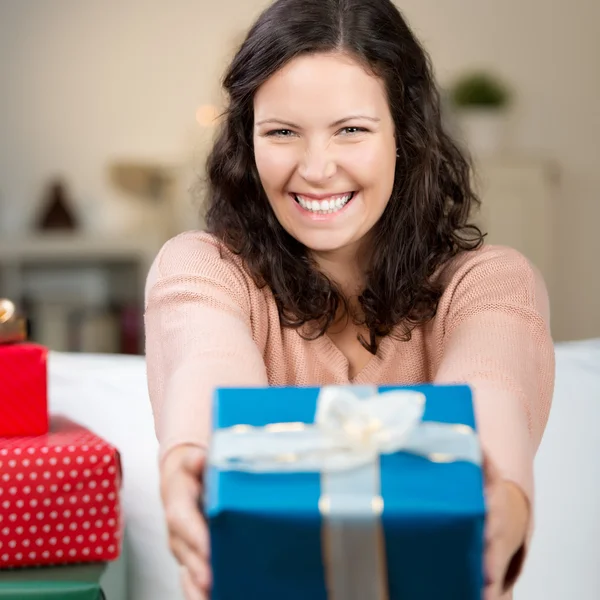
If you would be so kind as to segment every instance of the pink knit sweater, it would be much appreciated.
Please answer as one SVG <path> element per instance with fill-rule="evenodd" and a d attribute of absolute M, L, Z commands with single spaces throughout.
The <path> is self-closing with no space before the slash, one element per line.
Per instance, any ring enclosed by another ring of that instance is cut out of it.
<path fill-rule="evenodd" d="M 167 242 L 159 253 L 148 276 L 146 294 L 147 363 L 149 390 L 162 456 L 176 445 L 188 443 L 206 446 L 210 433 L 212 391 L 218 386 L 314 385 L 360 383 L 378 384 L 469 383 L 474 391 L 476 414 L 482 442 L 504 476 L 514 481 L 533 499 L 532 461 L 547 422 L 554 383 L 554 351 L 549 329 L 549 306 L 544 282 L 528 262 L 514 250 L 489 246 L 477 251 L 463 253 L 437 273 L 445 289 L 434 321 L 415 330 L 409 343 L 389 337 L 382 340 L 378 353 L 354 379 L 349 379 L 347 360 L 327 336 L 307 342 L 296 331 L 280 327 L 276 304 L 270 290 L 257 288 L 239 258 L 227 251 L 216 239 L 204 232 L 186 232 Z"/>

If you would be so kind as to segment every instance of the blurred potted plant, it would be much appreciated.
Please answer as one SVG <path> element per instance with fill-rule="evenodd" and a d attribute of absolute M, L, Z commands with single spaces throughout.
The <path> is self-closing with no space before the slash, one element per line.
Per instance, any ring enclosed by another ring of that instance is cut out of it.
<path fill-rule="evenodd" d="M 507 127 L 508 115 L 512 97 L 510 90 L 500 79 L 491 73 L 483 71 L 472 71 L 464 74 L 457 78 L 450 89 L 450 101 L 456 113 L 459 127 L 466 143 L 470 150 L 479 155 L 490 155 L 498 152 L 504 145 Z"/>

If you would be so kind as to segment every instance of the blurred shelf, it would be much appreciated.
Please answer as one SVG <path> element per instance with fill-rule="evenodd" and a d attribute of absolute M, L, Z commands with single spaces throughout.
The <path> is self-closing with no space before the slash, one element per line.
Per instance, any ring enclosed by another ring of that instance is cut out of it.
<path fill-rule="evenodd" d="M 161 241 L 147 237 L 122 236 L 116 237 L 50 233 L 21 237 L 4 236 L 0 243 L 0 296 L 12 299 L 24 309 L 28 318 L 32 340 L 58 351 L 82 352 L 143 353 L 143 316 L 144 284 L 149 269 L 161 245 Z"/>
<path fill-rule="evenodd" d="M 45 234 L 25 237 L 4 237 L 0 242 L 0 263 L 10 263 L 28 261 L 66 261 L 70 262 L 91 261 L 131 260 L 142 261 L 147 265 L 151 263 L 160 247 L 160 241 L 148 238 L 118 237 L 113 238 L 75 234 Z"/>

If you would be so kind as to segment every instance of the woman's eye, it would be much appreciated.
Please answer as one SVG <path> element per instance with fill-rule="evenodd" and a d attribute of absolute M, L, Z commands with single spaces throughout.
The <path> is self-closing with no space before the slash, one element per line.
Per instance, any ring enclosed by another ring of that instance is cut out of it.
<path fill-rule="evenodd" d="M 359 133 L 363 133 L 367 131 L 365 128 L 359 127 L 347 127 L 343 129 L 342 128 L 342 133 L 350 134 L 351 135 Z"/>
<path fill-rule="evenodd" d="M 290 130 L 284 129 L 277 129 L 279 130 L 274 130 L 270 131 L 266 134 L 267 136 L 276 137 L 291 137 L 294 133 Z"/>

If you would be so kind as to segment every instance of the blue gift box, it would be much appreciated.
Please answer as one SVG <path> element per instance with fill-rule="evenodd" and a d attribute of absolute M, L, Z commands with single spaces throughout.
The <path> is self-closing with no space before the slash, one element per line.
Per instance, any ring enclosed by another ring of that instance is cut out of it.
<path fill-rule="evenodd" d="M 317 472 L 260 473 L 221 469 L 210 465 L 207 470 L 205 506 L 211 541 L 211 562 L 213 577 L 212 600 L 238 600 L 243 598 L 267 600 L 331 600 L 326 569 L 328 558 L 323 539 L 324 518 L 320 506 L 322 479 Z M 482 469 L 478 464 L 466 461 L 436 462 L 409 452 L 401 451 L 379 457 L 380 493 L 384 506 L 380 519 L 385 567 L 384 576 L 388 600 L 437 600 L 441 599 L 480 600 L 483 583 L 483 563 L 485 510 Z M 273 423 L 314 423 L 320 388 L 280 388 L 220 389 L 215 392 L 213 427 L 217 430 L 241 425 L 263 427 Z M 422 393 L 426 399 L 422 421 L 465 425 L 476 430 L 470 389 L 466 386 L 444 386 L 378 387 L 380 393 L 393 390 L 412 390 Z"/>

